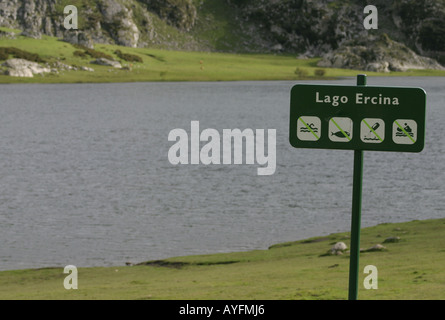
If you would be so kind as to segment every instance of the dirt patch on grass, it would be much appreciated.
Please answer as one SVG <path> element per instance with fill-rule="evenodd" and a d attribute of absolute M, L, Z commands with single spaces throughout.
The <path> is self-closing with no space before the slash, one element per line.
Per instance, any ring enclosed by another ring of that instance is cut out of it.
<path fill-rule="evenodd" d="M 206 261 L 193 263 L 177 261 L 155 260 L 156 261 L 151 261 L 143 262 L 136 265 L 163 267 L 180 269 L 181 268 L 192 265 L 201 266 L 220 265 L 231 264 L 239 262 L 240 261 L 235 260 L 219 261 Z"/>

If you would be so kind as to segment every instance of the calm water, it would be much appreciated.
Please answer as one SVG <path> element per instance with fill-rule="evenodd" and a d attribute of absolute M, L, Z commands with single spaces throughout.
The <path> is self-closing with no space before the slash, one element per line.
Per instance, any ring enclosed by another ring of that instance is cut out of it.
<path fill-rule="evenodd" d="M 294 149 L 288 144 L 289 90 L 296 82 L 230 82 L 226 83 L 144 83 L 120 84 L 18 85 L 0 85 L 1 108 L 0 131 L 0 270 L 52 266 L 97 266 L 122 265 L 127 261 L 136 262 L 182 255 L 262 249 L 279 242 L 350 230 L 353 151 Z M 445 78 L 368 78 L 368 85 L 419 86 L 427 90 L 427 133 L 425 149 L 421 154 L 365 152 L 362 227 L 381 223 L 444 217 L 445 169 Z M 257 165 L 190 165 L 174 166 L 169 163 L 167 153 L 172 143 L 167 138 L 171 129 L 180 128 L 190 131 L 190 120 L 199 120 L 201 129 L 213 128 L 221 132 L 227 128 L 277 129 L 277 170 L 273 176 L 257 176 Z M 329 83 L 355 85 L 354 78 Z"/>

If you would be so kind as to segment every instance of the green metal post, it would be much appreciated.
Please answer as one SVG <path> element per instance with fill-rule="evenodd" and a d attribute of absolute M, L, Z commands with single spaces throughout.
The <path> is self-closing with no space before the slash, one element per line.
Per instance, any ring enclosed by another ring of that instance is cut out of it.
<path fill-rule="evenodd" d="M 363 150 L 354 150 L 354 163 L 353 184 L 352 207 L 351 232 L 350 257 L 349 282 L 349 300 L 357 300 L 358 296 L 359 260 L 360 246 L 361 213 L 362 191 L 363 163 Z M 366 75 L 357 75 L 357 86 L 366 86 Z"/>

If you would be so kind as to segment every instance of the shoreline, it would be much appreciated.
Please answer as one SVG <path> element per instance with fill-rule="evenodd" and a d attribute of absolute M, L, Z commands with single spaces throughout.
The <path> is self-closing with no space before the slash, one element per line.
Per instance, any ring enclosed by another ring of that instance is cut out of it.
<path fill-rule="evenodd" d="M 239 251 L 225 251 L 216 253 L 214 252 L 201 253 L 197 254 L 171 256 L 163 258 L 143 261 L 131 263 L 132 266 L 147 264 L 145 263 L 153 262 L 175 260 L 186 258 L 187 259 L 197 257 L 201 257 L 215 255 L 224 255 L 249 253 L 255 251 L 266 251 L 272 248 L 277 247 L 289 246 L 298 243 L 306 243 L 316 239 L 323 239 L 338 235 L 350 234 L 350 231 L 340 231 L 338 232 L 313 236 L 289 241 L 274 243 L 265 248 L 248 249 Z M 443 220 L 445 225 L 445 218 L 433 218 L 429 219 L 417 219 L 401 222 L 386 222 L 364 227 L 362 226 L 361 230 L 373 228 L 383 225 L 393 225 L 406 224 L 416 222 L 429 222 Z M 17 268 L 2 270 L 0 270 L 0 275 L 2 272 L 25 271 L 53 269 L 63 269 L 64 266 L 47 266 L 24 268 Z M 111 265 L 85 266 L 80 266 L 78 267 L 84 269 L 99 268 L 113 268 L 124 267 L 127 265 L 121 264 Z"/>
<path fill-rule="evenodd" d="M 118 79 L 110 81 L 83 81 L 69 82 L 65 81 L 59 82 L 46 81 L 41 82 L 33 81 L 20 81 L 22 78 L 12 82 L 1 82 L 1 74 L 0 77 L 0 86 L 4 85 L 25 84 L 37 85 L 40 84 L 65 84 L 69 85 L 74 84 L 118 84 L 141 83 L 213 83 L 236 82 L 274 82 L 299 81 L 297 82 L 306 81 L 310 82 L 313 81 L 333 81 L 349 79 L 355 79 L 358 74 L 367 74 L 368 77 L 373 78 L 379 77 L 386 78 L 412 78 L 410 77 L 426 78 L 445 77 L 445 75 L 418 75 L 414 74 L 410 75 L 401 75 L 397 74 L 393 75 L 368 75 L 366 71 L 356 71 L 356 75 L 347 75 L 335 77 L 329 77 L 293 79 L 271 79 L 267 78 L 261 79 L 236 79 L 214 80 L 202 79 L 204 80 L 189 79 L 167 80 L 151 80 L 147 79 L 143 80 L 136 80 L 122 81 Z"/>
<path fill-rule="evenodd" d="M 264 250 L 187 256 L 147 261 L 132 265 L 105 267 L 78 267 L 78 290 L 66 290 L 63 285 L 66 275 L 61 267 L 0 271 L 0 299 L 7 300 L 23 299 L 76 300 L 213 300 L 236 299 L 251 300 L 346 300 L 349 268 L 349 231 L 323 236 L 313 237 L 302 240 L 275 244 Z M 361 246 L 364 250 L 360 254 L 360 285 L 367 275 L 362 272 L 365 266 L 372 265 L 378 268 L 378 291 L 359 287 L 359 300 L 378 300 L 445 299 L 443 288 L 445 254 L 443 248 L 445 236 L 445 218 L 437 219 L 415 220 L 399 223 L 385 223 L 361 229 Z M 339 242 L 345 242 L 347 249 L 340 254 L 329 254 L 330 249 Z M 377 243 L 384 246 L 380 249 L 374 249 Z"/>
<path fill-rule="evenodd" d="M 14 48 L 16 53 L 10 53 L 9 59 L 16 58 L 21 55 L 32 54 L 37 56 L 41 68 L 46 67 L 46 71 L 36 74 L 32 77 L 14 77 L 4 74 L 0 74 L 0 84 L 33 83 L 119 83 L 142 82 L 191 82 L 262 81 L 289 81 L 334 80 L 346 77 L 356 77 L 357 74 L 366 73 L 368 77 L 378 76 L 383 77 L 432 77 L 445 76 L 445 70 L 433 70 L 415 69 L 402 72 L 373 72 L 349 69 L 324 68 L 317 65 L 321 58 L 313 58 L 299 59 L 293 54 L 208 52 L 194 51 L 179 51 L 151 48 L 134 48 L 104 44 L 96 44 L 93 50 L 85 51 L 69 43 L 61 41 L 54 37 L 44 36 L 41 40 L 20 36 L 15 39 L 2 39 L 1 47 L 10 49 Z M 114 59 L 112 64 L 104 65 L 97 64 L 100 56 Z M 122 51 L 130 57 L 138 57 L 137 61 L 124 60 L 117 52 Z M 2 66 L 0 71 L 8 71 L 10 67 Z"/>

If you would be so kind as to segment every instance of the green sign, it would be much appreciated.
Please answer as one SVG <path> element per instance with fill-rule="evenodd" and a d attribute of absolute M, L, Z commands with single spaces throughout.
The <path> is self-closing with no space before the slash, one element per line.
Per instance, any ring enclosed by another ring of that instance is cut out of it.
<path fill-rule="evenodd" d="M 359 262 L 363 164 L 363 158 L 364 150 L 409 152 L 420 152 L 424 148 L 425 128 L 426 93 L 422 88 L 392 87 L 378 87 L 366 86 L 366 75 L 357 75 L 357 86 L 314 85 L 302 84 L 293 86 L 291 92 L 290 129 L 289 139 L 292 146 L 298 148 L 350 149 L 354 150 L 354 164 L 351 233 L 350 265 L 349 280 L 349 300 L 356 300 L 358 296 Z"/>
<path fill-rule="evenodd" d="M 422 88 L 396 87 L 351 86 L 296 84 L 291 91 L 290 130 L 289 140 L 292 146 L 298 148 L 344 149 L 355 150 L 392 151 L 407 152 L 420 152 L 424 148 L 425 128 L 426 93 Z"/>

